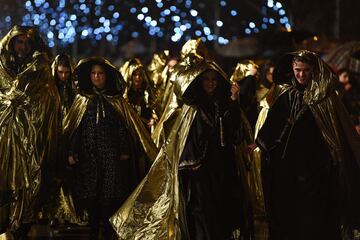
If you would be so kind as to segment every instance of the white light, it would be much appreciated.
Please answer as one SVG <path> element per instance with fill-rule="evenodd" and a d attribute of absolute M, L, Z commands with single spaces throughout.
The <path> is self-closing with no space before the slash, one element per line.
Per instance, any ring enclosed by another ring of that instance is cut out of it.
<path fill-rule="evenodd" d="M 203 30 L 205 35 L 207 35 L 211 34 L 210 28 L 206 27 L 204 27 Z"/>
<path fill-rule="evenodd" d="M 148 15 L 145 19 L 145 22 L 150 23 L 152 20 L 153 19 L 149 16 Z"/>
<path fill-rule="evenodd" d="M 236 16 L 237 15 L 237 11 L 235 10 L 231 10 L 231 14 L 232 16 Z"/>
<path fill-rule="evenodd" d="M 180 28 L 180 30 L 184 32 L 184 31 L 188 30 L 187 29 L 186 25 L 181 25 Z"/>
<path fill-rule="evenodd" d="M 113 15 L 113 18 L 117 19 L 118 17 L 119 19 L 120 14 L 117 12 L 116 11 Z"/>
<path fill-rule="evenodd" d="M 105 21 L 105 17 L 100 17 L 99 21 L 100 23 L 104 23 Z"/>
<path fill-rule="evenodd" d="M 142 20 L 144 19 L 144 15 L 142 14 L 138 14 L 137 19 L 141 21 Z"/>
<path fill-rule="evenodd" d="M 276 5 L 277 8 L 282 8 L 282 4 L 279 2 L 277 2 Z"/>
<path fill-rule="evenodd" d="M 222 27 L 223 26 L 223 22 L 219 20 L 215 22 L 217 23 L 216 24 L 218 27 Z"/>
<path fill-rule="evenodd" d="M 144 14 L 148 13 L 148 8 L 147 7 L 143 7 L 141 10 Z"/>
<path fill-rule="evenodd" d="M 196 10 L 192 9 L 190 11 L 191 16 L 195 17 L 199 14 L 198 13 Z"/>
<path fill-rule="evenodd" d="M 251 32 L 252 31 L 248 28 L 246 28 L 245 31 L 246 34 L 250 34 Z"/>
<path fill-rule="evenodd" d="M 255 28 L 255 26 L 256 26 L 254 22 L 250 22 L 249 25 L 250 28 Z"/>
<path fill-rule="evenodd" d="M 227 3 L 224 1 L 220 1 L 220 5 L 224 7 L 224 5 L 225 7 Z"/>
<path fill-rule="evenodd" d="M 48 32 L 47 37 L 50 39 L 52 39 L 54 36 L 53 32 L 49 31 L 51 32 Z"/>
<path fill-rule="evenodd" d="M 274 2 L 272 0 L 268 0 L 267 5 L 270 9 L 271 8 L 274 6 Z"/>
<path fill-rule="evenodd" d="M 169 15 L 171 13 L 169 9 L 165 9 L 164 12 L 165 15 Z"/>
<path fill-rule="evenodd" d="M 270 18 L 269 21 L 270 24 L 274 24 L 275 22 L 276 21 L 272 18 Z"/>
<path fill-rule="evenodd" d="M 86 29 L 82 31 L 81 35 L 85 37 L 88 36 L 88 29 L 87 31 Z"/>
<path fill-rule="evenodd" d="M 156 20 L 152 20 L 150 23 L 150 25 L 154 27 L 157 26 L 157 21 Z"/>
<path fill-rule="evenodd" d="M 172 16 L 172 20 L 175 22 L 179 22 L 180 21 L 180 17 L 175 15 L 176 16 Z"/>
<path fill-rule="evenodd" d="M 50 22 L 51 27 L 52 26 L 56 25 L 56 20 L 52 19 Z"/>
<path fill-rule="evenodd" d="M 72 14 L 70 17 L 70 19 L 71 21 L 75 21 L 77 19 L 76 15 Z"/>

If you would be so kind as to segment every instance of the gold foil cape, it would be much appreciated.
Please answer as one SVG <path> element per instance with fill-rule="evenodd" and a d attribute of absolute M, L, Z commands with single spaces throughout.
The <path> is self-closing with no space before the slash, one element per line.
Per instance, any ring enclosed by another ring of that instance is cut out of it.
<path fill-rule="evenodd" d="M 230 81 L 234 82 L 238 82 L 248 76 L 253 75 L 253 73 L 256 68 L 256 71 L 259 67 L 254 61 L 250 60 L 246 60 L 237 64 L 233 73 L 231 77 L 230 76 Z"/>
<path fill-rule="evenodd" d="M 184 212 L 184 206 L 179 189 L 178 172 L 179 160 L 183 151 L 190 128 L 197 112 L 196 107 L 185 104 L 180 108 L 166 140 L 163 144 L 158 155 L 149 172 L 140 184 L 118 211 L 114 214 L 110 220 L 120 239 L 144 239 L 148 240 L 153 239 L 188 239 L 187 230 Z M 179 73 L 175 85 L 178 89 L 176 91 L 181 99 L 185 98 L 187 88 L 199 75 L 207 70 L 216 70 L 221 76 L 225 75 L 215 62 L 201 58 L 192 58 L 193 62 L 186 62 L 190 65 Z M 222 80 L 227 81 L 225 77 Z"/>
<path fill-rule="evenodd" d="M 329 67 L 317 54 L 304 50 L 289 54 L 284 57 L 283 63 L 291 67 L 292 59 L 295 55 L 301 56 L 311 60 L 314 67 L 314 73 L 312 77 L 312 81 L 307 85 L 304 91 L 304 103 L 308 105 L 312 113 L 332 156 L 334 166 L 337 166 L 340 191 L 340 196 L 345 196 L 342 200 L 341 204 L 342 224 L 344 231 L 351 229 L 353 222 L 348 218 L 349 214 L 357 216 L 357 220 L 360 215 L 360 211 L 357 203 L 360 198 L 358 190 L 360 186 L 360 138 L 355 131 L 348 114 L 335 91 L 335 87 L 338 81 L 337 76 L 331 71 Z M 284 82 L 283 79 L 289 79 L 290 73 L 292 74 L 292 69 L 288 67 L 287 71 L 282 72 L 278 70 L 276 77 L 280 79 L 281 86 L 285 91 L 289 88 L 290 82 Z M 348 169 L 348 166 L 352 166 L 356 169 Z M 284 78 L 280 78 L 283 74 Z"/>
<path fill-rule="evenodd" d="M 191 39 L 186 42 L 183 46 L 180 53 L 181 57 L 180 61 L 176 64 L 171 72 L 168 71 L 167 82 L 161 103 L 164 104 L 163 110 L 160 118 L 151 136 L 157 146 L 160 147 L 168 137 L 170 131 L 179 111 L 179 109 L 182 105 L 182 101 L 177 97 L 174 91 L 174 82 L 179 78 L 181 78 L 178 73 L 188 67 L 191 60 L 187 58 L 204 58 L 208 59 L 209 57 L 208 51 L 203 43 L 200 39 Z"/>
<path fill-rule="evenodd" d="M 144 98 L 146 106 L 152 110 L 152 118 L 157 119 L 157 115 L 154 110 L 156 102 L 155 103 L 155 98 L 154 94 L 152 90 L 150 79 L 147 73 L 145 68 L 141 62 L 138 58 L 134 58 L 127 61 L 120 67 L 120 72 L 122 75 L 125 81 L 126 85 L 125 91 L 123 95 L 124 99 L 128 101 L 131 105 L 135 103 L 130 102 L 128 97 L 128 93 L 132 86 L 133 82 L 132 77 L 134 72 L 139 69 L 141 70 L 142 74 L 144 93 Z M 148 120 L 149 119 L 144 119 L 146 125 Z"/>
<path fill-rule="evenodd" d="M 10 207 L 0 209 L 0 215 L 5 216 L 6 214 L 10 229 L 14 230 L 18 228 L 22 222 L 28 222 L 33 221 L 35 217 L 33 208 L 39 193 L 43 169 L 48 170 L 52 165 L 56 157 L 56 150 L 58 138 L 57 134 L 59 127 L 58 115 L 60 110 L 58 93 L 51 76 L 50 62 L 46 53 L 36 51 L 33 53 L 24 69 L 16 76 L 4 63 L 11 53 L 6 50 L 10 49 L 9 45 L 13 37 L 23 34 L 31 34 L 35 32 L 27 28 L 25 33 L 23 29 L 16 26 L 1 40 L 0 85 L 0 151 L 1 155 L 0 162 L 0 191 L 10 192 L 12 201 Z M 34 50 L 38 47 L 34 45 Z"/>
<path fill-rule="evenodd" d="M 118 93 L 114 95 L 103 95 L 106 101 L 108 101 L 120 115 L 125 122 L 128 129 L 132 137 L 139 140 L 145 152 L 151 161 L 155 159 L 158 151 L 138 116 L 127 102 L 123 99 L 121 94 L 123 81 L 120 72 L 109 62 L 105 59 L 98 57 L 92 57 L 90 58 L 82 59 L 76 67 L 75 71 L 84 75 L 85 68 L 90 67 L 95 63 L 100 63 L 106 65 L 109 70 L 113 72 L 112 76 L 118 78 L 113 80 L 117 89 Z M 85 112 L 89 101 L 95 95 L 81 88 L 81 86 L 87 86 L 80 81 L 85 80 L 80 77 L 79 82 L 80 89 L 79 90 L 80 94 L 77 95 L 71 108 L 68 115 L 65 118 L 63 123 L 65 136 L 70 137 L 78 127 Z M 85 72 L 90 73 L 90 70 Z M 89 79 L 90 75 L 86 77 Z"/>

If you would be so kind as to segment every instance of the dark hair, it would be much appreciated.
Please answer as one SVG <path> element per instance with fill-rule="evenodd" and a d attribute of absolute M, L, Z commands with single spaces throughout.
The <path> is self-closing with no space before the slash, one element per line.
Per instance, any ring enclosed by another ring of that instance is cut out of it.
<path fill-rule="evenodd" d="M 60 54 L 58 57 L 57 66 L 61 65 L 66 67 L 71 68 L 71 64 L 68 56 L 64 54 Z"/>
<path fill-rule="evenodd" d="M 269 73 L 270 68 L 274 68 L 275 70 L 275 63 L 269 60 L 268 60 L 261 66 L 260 77 L 260 84 L 262 84 L 266 87 L 269 88 L 271 87 L 271 83 L 266 79 L 268 71 Z"/>

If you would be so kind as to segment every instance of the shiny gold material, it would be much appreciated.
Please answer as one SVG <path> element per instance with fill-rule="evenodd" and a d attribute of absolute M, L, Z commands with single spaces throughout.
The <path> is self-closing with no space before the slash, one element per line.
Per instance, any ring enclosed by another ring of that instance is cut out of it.
<path fill-rule="evenodd" d="M 82 59 L 78 64 L 74 71 L 79 73 L 84 72 L 90 72 L 87 68 L 91 67 L 95 63 L 99 63 L 107 67 L 113 75 L 107 77 L 107 78 L 114 77 L 115 85 L 119 93 L 115 95 L 109 95 L 103 94 L 104 99 L 109 102 L 124 120 L 130 133 L 133 138 L 138 139 L 149 159 L 153 161 L 156 157 L 158 150 L 151 139 L 138 116 L 127 102 L 122 97 L 122 86 L 124 83 L 119 71 L 108 61 L 100 57 L 89 57 L 91 58 Z M 65 118 L 63 123 L 64 129 L 64 134 L 67 136 L 71 136 L 79 125 L 84 114 L 89 101 L 95 94 L 91 92 L 84 78 L 89 78 L 89 76 L 82 76 L 85 74 L 79 74 L 79 93 L 76 97 L 68 115 Z"/>
<path fill-rule="evenodd" d="M 193 120 L 197 112 L 196 107 L 185 104 L 178 108 L 178 113 L 166 140 L 162 146 L 160 151 L 148 174 L 118 211 L 114 214 L 110 220 L 120 239 L 142 239 L 146 240 L 165 239 L 188 239 L 183 212 L 184 214 L 184 205 L 180 198 L 178 175 L 179 160 L 181 156 Z M 192 97 L 188 95 L 187 88 L 200 74 L 207 70 L 215 70 L 226 79 L 226 76 L 216 63 L 205 59 L 197 55 L 198 56 L 190 56 L 182 62 L 184 68 L 177 73 L 177 78 L 174 85 L 178 97 L 186 102 L 191 102 Z"/>
<path fill-rule="evenodd" d="M 259 67 L 256 63 L 251 60 L 247 60 L 245 61 L 237 64 L 237 65 L 231 77 L 230 76 L 230 81 L 237 82 L 241 81 L 242 80 L 246 77 L 252 75 L 257 74 L 257 69 L 258 71 Z"/>
<path fill-rule="evenodd" d="M 52 79 L 49 60 L 46 52 L 34 51 L 17 76 L 8 65 L 14 58 L 14 51 L 10 45 L 14 37 L 21 35 L 27 35 L 33 42 L 33 49 L 38 50 L 44 45 L 34 29 L 16 26 L 1 40 L 0 65 L 0 124 L 1 128 L 0 135 L 0 194 L 11 193 L 11 205 L 7 208 L 0 207 L 0 215 L 7 215 L 10 230 L 16 230 L 21 223 L 34 221 L 35 215 L 33 207 L 36 202 L 41 184 L 43 166 L 51 166 L 56 155 L 58 124 L 58 114 L 60 110 L 58 92 Z"/>
<path fill-rule="evenodd" d="M 189 63 L 191 58 L 204 58 L 208 59 L 209 57 L 208 51 L 203 43 L 200 39 L 191 39 L 184 44 L 180 53 L 181 57 L 180 62 L 176 64 L 173 70 L 169 72 L 168 79 L 163 98 L 162 102 L 165 106 L 162 114 L 152 134 L 152 138 L 157 146 L 160 147 L 165 141 L 168 137 L 170 131 L 179 111 L 179 107 L 181 107 L 183 103 L 180 99 L 178 99 L 174 91 L 174 83 L 179 77 L 177 72 L 182 71 L 187 67 Z"/>
<path fill-rule="evenodd" d="M 142 73 L 142 76 L 144 88 L 144 98 L 146 106 L 146 107 L 151 109 L 152 114 L 152 118 L 155 120 L 159 119 L 158 118 L 154 108 L 155 108 L 156 101 L 155 103 L 155 97 L 151 87 L 150 79 L 147 73 L 145 68 L 141 62 L 138 58 L 134 58 L 127 61 L 120 67 L 120 72 L 122 75 L 125 81 L 126 85 L 125 91 L 123 95 L 124 99 L 133 107 L 135 111 L 138 106 L 136 103 L 131 102 L 128 96 L 128 94 L 132 86 L 133 82 L 133 74 L 136 70 L 140 69 Z M 142 119 L 145 124 L 148 124 L 149 119 Z"/>

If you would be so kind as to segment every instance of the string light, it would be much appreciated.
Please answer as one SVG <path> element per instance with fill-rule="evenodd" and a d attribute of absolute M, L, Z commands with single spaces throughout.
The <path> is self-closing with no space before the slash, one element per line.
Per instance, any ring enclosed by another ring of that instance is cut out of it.
<path fill-rule="evenodd" d="M 215 41 L 220 44 L 228 44 L 230 39 L 235 39 L 244 35 L 254 34 L 281 26 L 291 32 L 292 28 L 283 5 L 280 1 L 272 0 L 264 0 L 261 10 L 261 16 L 256 19 L 243 19 L 238 4 L 228 0 L 218 0 L 219 14 L 216 18 L 209 18 L 208 4 L 204 1 L 180 0 L 175 1 L 163 0 L 148 1 L 144 0 L 125 1 L 121 0 L 115 0 L 110 3 L 104 0 L 87 1 L 83 0 L 57 0 L 53 1 L 39 0 L 28 0 L 21 3 L 25 11 L 22 20 L 22 24 L 30 26 L 38 26 L 41 32 L 47 37 L 48 45 L 53 47 L 56 43 L 65 46 L 73 43 L 77 37 L 84 40 L 99 41 L 103 39 L 117 45 L 120 36 L 130 36 L 134 38 L 147 35 L 168 39 L 175 42 L 185 41 L 187 39 L 200 37 L 204 41 Z M 0 33 L 10 28 L 13 20 L 10 16 L 0 17 Z M 231 32 L 235 21 L 240 23 L 235 32 Z"/>

